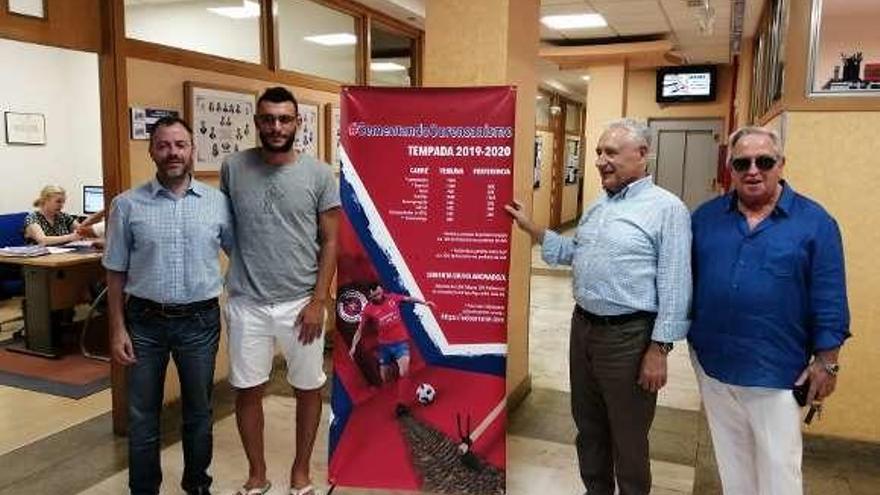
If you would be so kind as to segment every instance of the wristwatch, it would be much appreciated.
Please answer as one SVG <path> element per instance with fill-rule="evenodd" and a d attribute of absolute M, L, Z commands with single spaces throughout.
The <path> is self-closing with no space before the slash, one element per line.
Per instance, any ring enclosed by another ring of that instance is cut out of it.
<path fill-rule="evenodd" d="M 664 342 L 653 340 L 652 339 L 652 343 L 656 345 L 661 353 L 664 355 L 668 355 L 673 349 L 675 345 L 671 342 Z"/>
<path fill-rule="evenodd" d="M 840 365 L 837 363 L 831 363 L 827 362 L 823 359 L 817 356 L 817 359 L 827 373 L 832 376 L 837 376 L 840 370 Z"/>

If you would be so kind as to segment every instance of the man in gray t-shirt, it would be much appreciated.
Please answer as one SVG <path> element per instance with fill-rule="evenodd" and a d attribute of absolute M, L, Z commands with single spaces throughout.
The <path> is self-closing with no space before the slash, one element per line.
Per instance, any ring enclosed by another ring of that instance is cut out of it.
<path fill-rule="evenodd" d="M 340 196 L 331 167 L 292 149 L 298 121 L 297 104 L 292 94 L 284 88 L 269 88 L 259 99 L 254 119 L 263 146 L 232 155 L 224 161 L 221 171 L 221 190 L 230 197 L 235 220 L 236 244 L 231 256 L 227 280 L 228 300 L 225 314 L 229 331 L 230 383 L 237 389 L 236 412 L 239 431 L 249 463 L 249 475 L 240 493 L 263 494 L 269 491 L 263 447 L 263 421 L 262 402 L 264 387 L 270 376 L 276 340 L 287 361 L 287 378 L 296 395 L 296 453 L 290 476 L 291 493 L 314 495 L 310 477 L 310 458 L 321 413 L 320 390 L 326 379 L 323 369 L 323 324 L 324 310 L 335 269 Z"/>

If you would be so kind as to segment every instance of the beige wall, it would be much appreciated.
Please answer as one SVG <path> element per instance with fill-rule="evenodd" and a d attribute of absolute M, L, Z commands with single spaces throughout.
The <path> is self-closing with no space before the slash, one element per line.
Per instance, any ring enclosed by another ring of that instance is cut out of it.
<path fill-rule="evenodd" d="M 531 209 L 537 82 L 535 62 L 538 49 L 538 0 L 428 0 L 426 6 L 424 65 L 424 86 L 462 86 L 511 84 L 517 86 L 516 135 L 514 158 L 514 195 L 525 203 L 526 209 Z M 511 268 L 509 276 L 507 389 L 509 394 L 515 390 L 524 391 L 529 385 L 528 362 L 528 314 L 530 263 L 530 238 L 514 228 L 511 250 Z"/>
<path fill-rule="evenodd" d="M 540 184 L 539 188 L 533 190 L 533 196 L 532 217 L 534 222 L 541 227 L 548 228 L 550 221 L 551 183 L 552 177 L 554 137 L 552 133 L 547 131 L 537 131 L 536 135 L 542 139 L 542 156 L 541 160 L 542 164 Z"/>
<path fill-rule="evenodd" d="M 875 253 L 880 245 L 875 185 L 880 184 L 880 171 L 876 157 L 880 156 L 880 142 L 876 137 L 876 129 L 880 128 L 880 112 L 786 112 L 786 146 L 787 162 L 785 174 L 795 189 L 821 203 L 839 222 L 843 235 L 853 338 L 845 345 L 841 358 L 842 368 L 837 391 L 826 403 L 823 419 L 809 428 L 811 432 L 876 442 L 880 441 L 880 397 L 877 393 L 880 357 L 880 304 L 877 299 L 880 289 L 880 271 Z"/>
<path fill-rule="evenodd" d="M 579 184 L 569 184 L 564 186 L 563 190 L 561 219 L 561 223 L 563 224 L 577 220 L 578 216 L 577 205 L 577 199 L 579 187 Z"/>
<path fill-rule="evenodd" d="M 249 90 L 259 91 L 278 84 L 269 82 L 226 75 L 155 62 L 136 59 L 127 59 L 128 100 L 129 106 L 171 109 L 177 110 L 184 115 L 184 82 L 191 81 L 220 85 Z M 133 186 L 149 180 L 154 174 L 154 166 L 148 156 L 148 141 L 130 141 L 131 181 Z M 329 103 L 339 104 L 338 94 L 300 88 L 288 87 L 300 99 L 322 104 Z M 218 382 L 228 377 L 228 357 L 226 347 L 226 333 L 223 329 L 214 380 Z M 165 390 L 165 401 L 169 402 L 179 397 L 179 386 L 176 369 L 172 366 L 166 379 Z M 205 181 L 218 186 L 218 180 L 209 178 Z M 324 129 L 322 120 L 320 127 L 322 133 Z M 323 109 L 319 114 L 323 120 Z M 321 142 L 326 138 L 322 135 Z"/>
<path fill-rule="evenodd" d="M 596 156 L 595 151 L 600 135 L 609 121 L 625 116 L 627 93 L 627 67 L 623 64 L 612 65 L 591 67 L 589 71 L 591 77 L 589 90 L 587 96 L 585 129 L 584 160 L 585 164 L 583 177 L 584 185 L 584 191 L 583 195 L 585 207 L 594 201 L 601 190 L 599 175 L 594 166 Z"/>

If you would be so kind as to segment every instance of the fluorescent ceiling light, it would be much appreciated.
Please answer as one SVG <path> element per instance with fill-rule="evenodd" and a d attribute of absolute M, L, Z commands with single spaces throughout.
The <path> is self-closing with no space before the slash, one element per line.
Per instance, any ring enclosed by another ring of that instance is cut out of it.
<path fill-rule="evenodd" d="M 405 71 L 408 69 L 404 66 L 396 63 L 390 62 L 371 62 L 370 67 L 371 71 L 378 72 L 396 72 Z"/>
<path fill-rule="evenodd" d="M 588 14 L 562 15 L 551 15 L 542 17 L 541 22 L 546 26 L 552 29 L 561 30 L 587 28 L 596 28 L 607 27 L 607 22 L 601 14 L 594 13 Z"/>
<path fill-rule="evenodd" d="M 235 19 L 258 18 L 261 13 L 260 4 L 254 1 L 248 0 L 243 0 L 242 6 L 234 7 L 221 7 L 207 8 L 208 11 L 215 14 Z"/>
<path fill-rule="evenodd" d="M 310 42 L 326 46 L 335 46 L 354 45 L 357 43 L 357 39 L 355 35 L 348 33 L 333 33 L 335 34 L 330 34 L 307 36 L 303 39 Z"/>
<path fill-rule="evenodd" d="M 585 81 L 590 81 L 590 75 L 585 75 L 581 76 L 581 79 Z"/>

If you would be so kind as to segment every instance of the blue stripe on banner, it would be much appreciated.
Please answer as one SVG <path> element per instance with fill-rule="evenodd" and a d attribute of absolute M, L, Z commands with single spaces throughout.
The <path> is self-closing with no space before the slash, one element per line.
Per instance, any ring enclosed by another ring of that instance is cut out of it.
<path fill-rule="evenodd" d="M 329 458 L 332 458 L 334 452 L 338 444 L 341 439 L 352 410 L 353 405 L 348 393 L 340 379 L 334 373 L 333 380 L 331 398 L 331 407 L 333 418 L 330 426 L 329 439 Z"/>
<path fill-rule="evenodd" d="M 505 377 L 506 369 L 506 355 L 449 356 L 444 354 L 431 339 L 410 305 L 401 307 L 401 313 L 412 338 L 426 362 L 431 365 Z M 408 295 L 407 290 L 399 283 L 400 277 L 397 269 L 369 232 L 367 217 L 354 190 L 347 180 L 343 171 L 340 178 L 340 193 L 342 206 L 361 243 L 379 275 L 382 283 L 386 289 L 396 293 Z"/>

